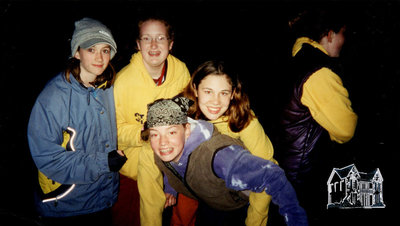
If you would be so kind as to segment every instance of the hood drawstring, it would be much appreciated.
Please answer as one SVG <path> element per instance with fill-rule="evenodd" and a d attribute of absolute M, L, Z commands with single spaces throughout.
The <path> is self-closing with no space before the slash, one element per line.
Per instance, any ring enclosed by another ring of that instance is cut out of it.
<path fill-rule="evenodd" d="M 90 92 L 88 92 L 87 95 L 87 104 L 89 107 L 90 103 Z"/>
<path fill-rule="evenodd" d="M 90 94 L 93 93 L 93 95 L 96 99 L 98 90 L 102 88 L 107 86 L 107 81 L 105 82 L 104 83 L 100 85 L 95 88 L 88 88 L 89 90 L 87 97 L 87 104 L 90 105 Z"/>

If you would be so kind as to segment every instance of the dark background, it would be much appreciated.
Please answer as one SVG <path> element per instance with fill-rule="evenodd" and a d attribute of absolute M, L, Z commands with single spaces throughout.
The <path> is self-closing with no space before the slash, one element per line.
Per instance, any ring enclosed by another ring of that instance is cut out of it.
<path fill-rule="evenodd" d="M 70 43 L 75 21 L 87 16 L 100 20 L 110 28 L 118 45 L 118 52 L 113 62 L 117 70 L 126 65 L 135 49 L 136 21 L 142 15 L 153 13 L 165 15 L 175 27 L 176 37 L 172 54 L 185 62 L 191 72 L 202 62 L 214 58 L 241 60 L 241 78 L 250 97 L 252 107 L 262 123 L 267 134 L 273 139 L 280 100 L 279 91 L 286 81 L 284 72 L 291 50 L 292 41 L 288 28 L 288 19 L 306 7 L 339 7 L 352 15 L 348 27 L 348 36 L 340 58 L 345 72 L 341 76 L 350 94 L 354 109 L 360 117 L 354 140 L 342 146 L 345 151 L 338 154 L 342 161 L 335 167 L 340 168 L 355 163 L 359 171 L 367 173 L 379 167 L 384 179 L 383 194 L 386 209 L 328 210 L 336 220 L 328 219 L 326 225 L 389 225 L 395 222 L 393 212 L 398 205 L 395 185 L 397 177 L 395 153 L 400 149 L 398 144 L 400 124 L 399 79 L 400 74 L 399 61 L 400 2 L 380 0 L 314 1 L 295 0 L 269 1 L 226 1 L 222 0 L 162 1 L 119 0 L 109 1 L 15 1 L 0 0 L 0 79 L 1 83 L 0 94 L 1 99 L 0 122 L 0 226 L 7 219 L 23 224 L 31 221 L 33 215 L 32 200 L 32 189 L 34 185 L 36 170 L 30 156 L 26 135 L 26 129 L 30 112 L 36 98 L 48 80 L 62 70 L 70 52 Z M 330 175 L 320 175 L 328 179 Z"/>

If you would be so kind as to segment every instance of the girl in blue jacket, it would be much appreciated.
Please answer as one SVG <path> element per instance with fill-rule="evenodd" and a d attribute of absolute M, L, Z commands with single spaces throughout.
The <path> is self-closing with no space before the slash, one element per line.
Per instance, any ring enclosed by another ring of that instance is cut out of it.
<path fill-rule="evenodd" d="M 118 171 L 125 162 L 126 158 L 121 150 L 117 150 L 117 137 L 113 91 L 113 84 L 115 73 L 110 63 L 117 50 L 117 46 L 109 29 L 99 21 L 87 18 L 75 22 L 75 28 L 71 42 L 71 57 L 68 61 L 66 70 L 55 77 L 48 83 L 38 97 L 32 110 L 28 126 L 28 141 L 32 157 L 39 171 L 39 185 L 35 195 L 36 210 L 43 221 L 43 225 L 80 225 L 89 223 L 95 225 L 110 225 L 111 221 L 110 207 L 114 204 L 117 198 L 119 179 Z"/>

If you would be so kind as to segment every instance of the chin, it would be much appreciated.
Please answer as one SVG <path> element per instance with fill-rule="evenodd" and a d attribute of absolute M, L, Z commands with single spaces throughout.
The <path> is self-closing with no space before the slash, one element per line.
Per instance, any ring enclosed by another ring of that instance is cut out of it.
<path fill-rule="evenodd" d="M 164 156 L 158 155 L 159 158 L 164 162 L 169 162 L 173 160 L 173 158 L 168 156 Z"/>
<path fill-rule="evenodd" d="M 218 119 L 220 117 L 216 115 L 208 115 L 210 116 L 205 116 L 211 121 L 213 121 Z"/>

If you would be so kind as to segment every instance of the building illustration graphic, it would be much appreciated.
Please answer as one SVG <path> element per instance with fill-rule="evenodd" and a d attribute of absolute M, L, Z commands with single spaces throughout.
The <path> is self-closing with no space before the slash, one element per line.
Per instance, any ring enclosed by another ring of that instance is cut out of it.
<path fill-rule="evenodd" d="M 383 178 L 379 169 L 378 168 L 369 173 L 359 172 L 353 163 L 352 164 L 343 168 L 335 168 L 333 169 L 327 182 L 328 194 L 328 201 L 327 208 L 339 208 L 343 209 L 348 208 L 386 208 L 383 199 L 383 189 L 382 191 Z"/>

